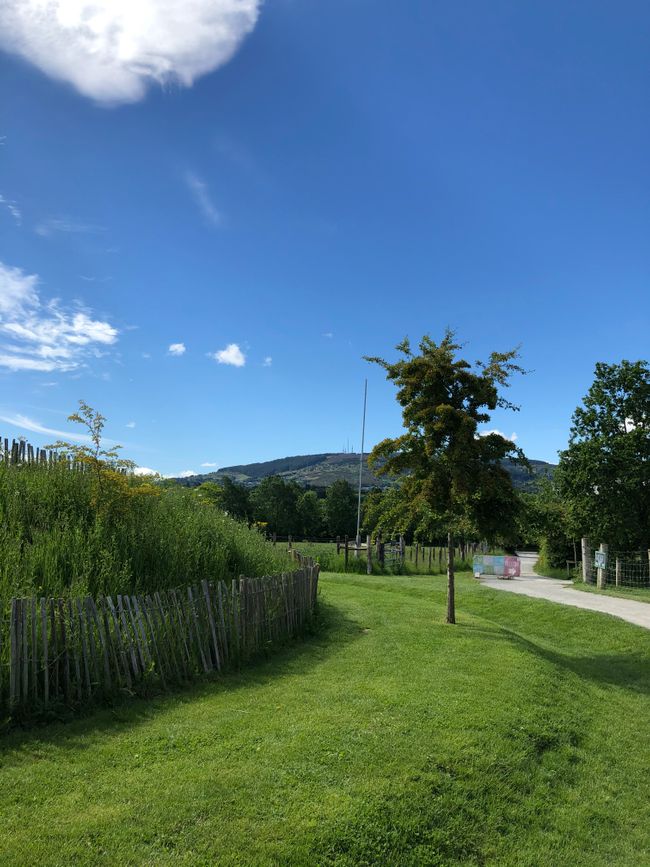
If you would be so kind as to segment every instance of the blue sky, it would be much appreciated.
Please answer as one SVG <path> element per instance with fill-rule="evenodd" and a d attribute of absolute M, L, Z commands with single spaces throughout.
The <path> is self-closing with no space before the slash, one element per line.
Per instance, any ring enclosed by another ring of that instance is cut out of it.
<path fill-rule="evenodd" d="M 147 0 L 54 0 L 47 15 L 34 18 L 37 0 L 8 0 L 0 14 L 0 432 L 7 437 L 25 432 L 36 445 L 72 429 L 65 419 L 82 397 L 109 417 L 107 431 L 138 464 L 168 473 L 358 446 L 363 379 L 369 376 L 368 445 L 400 431 L 400 417 L 392 388 L 362 355 L 393 356 L 396 342 L 455 328 L 471 360 L 521 343 L 523 364 L 532 372 L 510 388 L 520 413 L 496 413 L 492 427 L 513 434 L 530 457 L 553 461 L 567 440 L 571 414 L 589 387 L 596 361 L 647 358 L 650 311 L 649 7 L 643 2 L 394 2 L 372 0 Z"/>

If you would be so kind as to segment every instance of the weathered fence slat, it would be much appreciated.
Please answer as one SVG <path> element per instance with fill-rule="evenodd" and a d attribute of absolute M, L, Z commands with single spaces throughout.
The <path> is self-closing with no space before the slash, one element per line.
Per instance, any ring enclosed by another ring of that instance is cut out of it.
<path fill-rule="evenodd" d="M 317 596 L 318 566 L 295 554 L 297 569 L 289 573 L 253 578 L 242 576 L 231 582 L 230 588 L 222 581 L 201 581 L 200 585 L 143 595 L 118 595 L 115 602 L 109 597 L 11 598 L 6 622 L 0 621 L 0 645 L 8 655 L 9 682 L 0 683 L 0 711 L 7 707 L 10 713 L 27 711 L 61 701 L 74 708 L 92 700 L 98 691 L 110 692 L 124 687 L 129 692 L 151 678 L 166 689 L 169 682 L 188 680 L 201 673 L 221 672 L 227 664 L 237 665 L 283 639 L 297 637 L 313 614 Z"/>

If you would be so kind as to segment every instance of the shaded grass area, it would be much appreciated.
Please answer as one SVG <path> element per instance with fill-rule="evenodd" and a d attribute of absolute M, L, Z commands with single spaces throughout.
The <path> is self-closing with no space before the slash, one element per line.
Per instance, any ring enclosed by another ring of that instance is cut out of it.
<path fill-rule="evenodd" d="M 480 587 L 469 577 L 459 578 L 459 626 L 444 626 L 444 578 L 323 575 L 320 631 L 315 636 L 241 673 L 148 703 L 139 700 L 84 720 L 8 735 L 0 756 L 1 863 L 297 865 L 636 865 L 650 861 L 650 745 L 646 734 L 650 686 L 650 633 L 614 619 Z"/>
<path fill-rule="evenodd" d="M 574 581 L 574 585 L 575 589 L 598 594 L 636 600 L 650 603 L 650 587 L 607 587 L 602 590 L 598 589 L 595 585 L 585 584 L 581 579 Z"/>

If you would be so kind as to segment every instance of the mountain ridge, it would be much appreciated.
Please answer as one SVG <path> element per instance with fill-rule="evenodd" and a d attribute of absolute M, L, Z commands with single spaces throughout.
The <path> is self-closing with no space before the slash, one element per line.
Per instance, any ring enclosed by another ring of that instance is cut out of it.
<path fill-rule="evenodd" d="M 175 479 L 178 483 L 190 487 L 195 487 L 207 481 L 218 482 L 225 477 L 249 487 L 255 487 L 262 479 L 272 475 L 278 475 L 288 481 L 293 481 L 308 488 L 325 488 L 342 478 L 358 486 L 360 453 L 334 452 L 305 455 L 289 456 L 268 461 L 223 467 L 211 472 Z M 530 459 L 532 475 L 523 467 L 506 460 L 505 464 L 512 477 L 515 487 L 520 490 L 533 490 L 539 477 L 552 475 L 556 465 L 543 461 Z M 396 483 L 394 479 L 375 475 L 368 466 L 367 459 L 363 461 L 362 476 L 362 489 L 367 490 L 373 487 L 387 488 Z"/>

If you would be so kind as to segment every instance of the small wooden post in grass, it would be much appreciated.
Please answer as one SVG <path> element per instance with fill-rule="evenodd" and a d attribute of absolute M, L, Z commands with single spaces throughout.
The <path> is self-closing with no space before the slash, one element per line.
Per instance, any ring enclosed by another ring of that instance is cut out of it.
<path fill-rule="evenodd" d="M 368 575 L 372 574 L 372 552 L 371 537 L 368 533 L 367 538 L 367 573 Z"/>
<path fill-rule="evenodd" d="M 349 540 L 347 535 L 345 535 L 344 540 L 344 545 L 345 571 L 347 572 L 348 567 L 349 553 L 349 543 L 348 545 Z"/>
<path fill-rule="evenodd" d="M 336 538 L 336 554 L 339 555 L 340 553 L 340 538 L 338 535 Z"/>
<path fill-rule="evenodd" d="M 581 542 L 582 566 L 583 583 L 589 583 L 590 579 L 591 565 L 591 552 L 588 537 L 582 537 Z"/>
<path fill-rule="evenodd" d="M 447 584 L 447 611 L 446 622 L 450 624 L 455 624 L 455 585 L 454 562 L 454 549 L 451 531 L 448 535 L 447 547 L 448 551 L 447 574 L 448 579 Z"/>
<path fill-rule="evenodd" d="M 419 543 L 416 543 L 415 548 L 415 563 L 416 571 L 418 566 L 419 560 Z"/>
<path fill-rule="evenodd" d="M 622 565 L 620 558 L 617 555 L 615 562 L 615 583 L 618 588 L 621 584 Z"/>
<path fill-rule="evenodd" d="M 606 584 L 606 568 L 597 568 L 597 589 L 604 589 Z M 607 555 L 608 548 L 607 544 L 601 543 L 599 549 L 599 553 L 604 553 L 606 557 Z"/>

